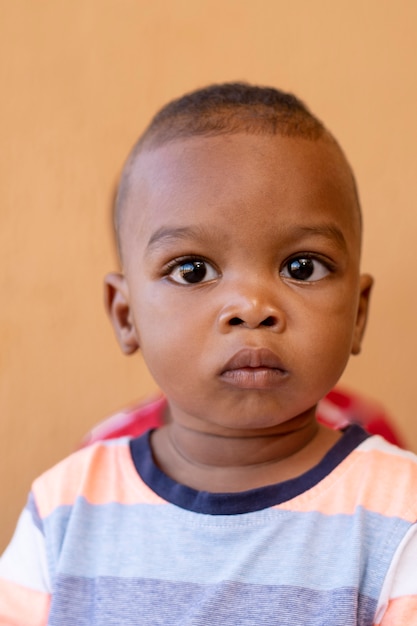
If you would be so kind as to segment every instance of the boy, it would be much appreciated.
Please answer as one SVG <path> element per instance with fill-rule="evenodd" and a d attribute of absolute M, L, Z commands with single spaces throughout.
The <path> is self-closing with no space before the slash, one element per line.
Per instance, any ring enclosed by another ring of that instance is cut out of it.
<path fill-rule="evenodd" d="M 152 373 L 169 400 L 171 422 L 137 439 L 98 443 L 73 455 L 36 481 L 15 535 L 0 564 L 0 623 L 36 626 L 164 624 L 330 626 L 417 624 L 417 496 L 417 459 L 354 426 L 338 433 L 316 423 L 315 406 L 338 380 L 351 353 L 358 354 L 365 327 L 372 279 L 359 271 L 361 231 L 360 207 L 352 172 L 337 142 L 315 117 L 295 97 L 275 90 L 240 84 L 224 84 L 200 90 L 169 104 L 157 115 L 134 148 L 123 171 L 116 203 L 116 229 L 123 272 L 106 276 L 106 305 L 122 350 L 129 354 L 140 348 Z"/>

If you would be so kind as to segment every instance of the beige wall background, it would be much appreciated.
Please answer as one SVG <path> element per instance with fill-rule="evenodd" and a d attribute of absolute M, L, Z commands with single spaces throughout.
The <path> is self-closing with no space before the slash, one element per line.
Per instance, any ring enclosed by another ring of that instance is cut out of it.
<path fill-rule="evenodd" d="M 417 252 L 415 243 L 417 231 L 417 3 L 412 0 L 181 0 L 0 0 L 0 120 L 1 130 L 0 175 L 0 548 L 5 546 L 34 477 L 74 449 L 83 433 L 105 416 L 156 388 L 139 357 L 125 358 L 119 352 L 102 308 L 102 276 L 116 266 L 109 217 L 111 195 L 120 167 L 131 144 L 157 108 L 176 95 L 210 82 L 241 79 L 278 86 L 299 94 L 339 138 L 357 174 L 365 216 L 364 268 L 377 277 L 371 319 L 362 355 L 351 362 L 343 380 L 344 384 L 382 402 L 410 447 L 417 451 L 416 386 Z"/>

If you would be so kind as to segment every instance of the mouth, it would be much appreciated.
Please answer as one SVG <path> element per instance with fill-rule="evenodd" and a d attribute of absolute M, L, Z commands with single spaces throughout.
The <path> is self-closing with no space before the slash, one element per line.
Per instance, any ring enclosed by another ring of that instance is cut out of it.
<path fill-rule="evenodd" d="M 256 349 L 250 348 L 244 348 L 236 353 L 225 365 L 220 374 L 221 380 L 236 387 L 243 389 L 270 389 L 275 388 L 286 378 L 288 373 L 281 361 L 271 350 L 263 348 Z"/>

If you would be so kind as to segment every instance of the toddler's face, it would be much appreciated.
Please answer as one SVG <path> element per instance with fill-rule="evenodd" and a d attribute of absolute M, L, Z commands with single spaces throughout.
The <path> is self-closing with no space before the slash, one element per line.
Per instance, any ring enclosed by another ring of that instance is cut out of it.
<path fill-rule="evenodd" d="M 350 354 L 358 352 L 365 324 L 371 277 L 359 275 L 360 221 L 351 174 L 338 148 L 328 139 L 313 141 L 295 138 L 238 134 L 179 140 L 139 155 L 135 164 L 121 230 L 125 277 L 108 279 L 115 288 L 113 318 L 124 350 L 132 350 L 136 339 L 153 376 L 170 401 L 173 418 L 207 432 L 235 433 L 272 428 L 298 415 L 312 413 L 317 402 L 334 386 L 344 369 Z M 130 331 L 122 325 L 133 323 Z"/>

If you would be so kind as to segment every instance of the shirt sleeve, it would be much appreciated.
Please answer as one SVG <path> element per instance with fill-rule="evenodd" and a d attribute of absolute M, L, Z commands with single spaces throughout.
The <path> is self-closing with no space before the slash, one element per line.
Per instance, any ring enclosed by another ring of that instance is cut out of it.
<path fill-rule="evenodd" d="M 42 526 L 33 497 L 29 496 L 28 502 L 19 519 L 14 536 L 6 550 L 0 559 L 0 626 L 47 626 L 50 600 L 50 584 L 44 537 Z"/>
<path fill-rule="evenodd" d="M 386 577 L 379 601 L 375 619 L 375 626 L 396 626 L 400 625 L 417 626 L 417 524 L 414 524 L 405 536 L 398 549 Z"/>

